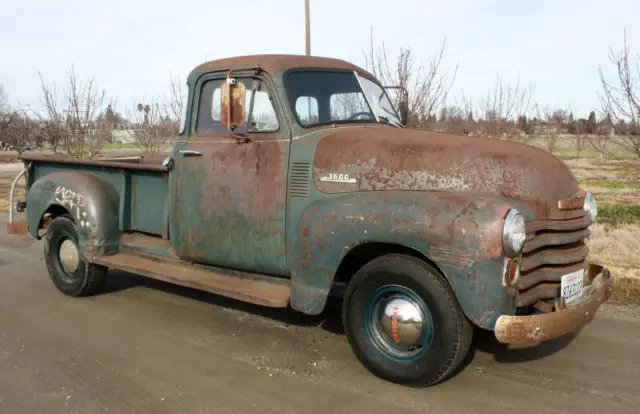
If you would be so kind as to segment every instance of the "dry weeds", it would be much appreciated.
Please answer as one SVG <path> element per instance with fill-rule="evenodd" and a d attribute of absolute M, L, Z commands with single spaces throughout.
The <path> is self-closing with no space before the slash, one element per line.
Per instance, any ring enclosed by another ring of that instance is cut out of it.
<path fill-rule="evenodd" d="M 9 196 L 11 185 L 13 178 L 9 179 L 0 178 L 0 211 L 8 213 L 9 209 Z M 22 178 L 18 183 L 15 195 L 18 200 L 25 200 L 25 182 Z"/>
<path fill-rule="evenodd" d="M 609 204 L 640 204 L 640 189 L 634 188 L 605 188 L 588 184 L 584 184 L 580 186 L 587 191 L 590 191 L 595 197 L 598 203 Z"/>
<path fill-rule="evenodd" d="M 640 224 L 635 223 L 621 224 L 597 224 L 592 227 L 592 234 L 588 241 L 589 251 L 589 260 L 603 265 L 609 268 L 615 278 L 616 284 L 614 292 L 614 299 L 626 301 L 640 299 L 640 254 Z"/>

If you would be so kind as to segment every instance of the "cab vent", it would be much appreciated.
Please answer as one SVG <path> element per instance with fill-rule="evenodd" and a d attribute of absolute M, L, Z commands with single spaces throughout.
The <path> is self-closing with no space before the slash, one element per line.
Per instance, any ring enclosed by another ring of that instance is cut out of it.
<path fill-rule="evenodd" d="M 292 197 L 304 197 L 308 196 L 308 191 L 311 172 L 311 163 L 294 163 L 291 164 L 289 179 L 289 195 Z"/>

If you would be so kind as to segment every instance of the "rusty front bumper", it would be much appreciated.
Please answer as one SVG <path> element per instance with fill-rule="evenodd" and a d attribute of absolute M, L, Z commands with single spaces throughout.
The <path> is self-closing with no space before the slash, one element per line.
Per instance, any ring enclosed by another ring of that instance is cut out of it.
<path fill-rule="evenodd" d="M 586 284 L 581 297 L 562 310 L 541 314 L 522 316 L 501 315 L 498 319 L 495 326 L 495 335 L 498 341 L 505 344 L 522 345 L 535 345 L 541 342 L 560 337 L 577 329 L 590 322 L 600 305 L 609 299 L 613 290 L 613 280 L 608 269 L 596 264 L 589 264 L 586 270 Z"/>

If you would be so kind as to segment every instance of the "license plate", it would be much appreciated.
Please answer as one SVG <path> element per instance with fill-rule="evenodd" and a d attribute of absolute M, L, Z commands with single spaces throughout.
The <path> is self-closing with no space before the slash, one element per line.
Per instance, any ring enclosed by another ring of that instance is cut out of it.
<path fill-rule="evenodd" d="M 561 281 L 561 295 L 567 304 L 570 303 L 580 297 L 583 287 L 584 273 L 584 269 L 582 269 L 562 276 Z"/>

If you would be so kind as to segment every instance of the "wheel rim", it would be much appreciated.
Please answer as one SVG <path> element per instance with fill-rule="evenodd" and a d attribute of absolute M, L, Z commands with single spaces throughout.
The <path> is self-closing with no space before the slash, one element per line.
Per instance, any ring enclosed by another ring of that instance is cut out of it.
<path fill-rule="evenodd" d="M 365 325 L 367 333 L 373 344 L 383 355 L 390 359 L 405 362 L 415 361 L 425 355 L 429 350 L 432 343 L 435 330 L 431 313 L 425 302 L 413 291 L 403 286 L 395 285 L 389 285 L 380 288 L 374 292 L 365 309 Z"/>
<path fill-rule="evenodd" d="M 61 244 L 59 249 L 59 253 L 60 262 L 64 270 L 68 273 L 74 273 L 78 269 L 79 263 L 79 251 L 76 245 L 73 241 L 69 239 L 65 239 Z"/>
<path fill-rule="evenodd" d="M 79 249 L 74 240 L 68 237 L 63 236 L 61 240 L 57 244 L 57 266 L 59 269 L 63 280 L 67 283 L 74 283 L 79 279 L 77 274 L 80 267 L 80 261 L 81 261 Z"/>

